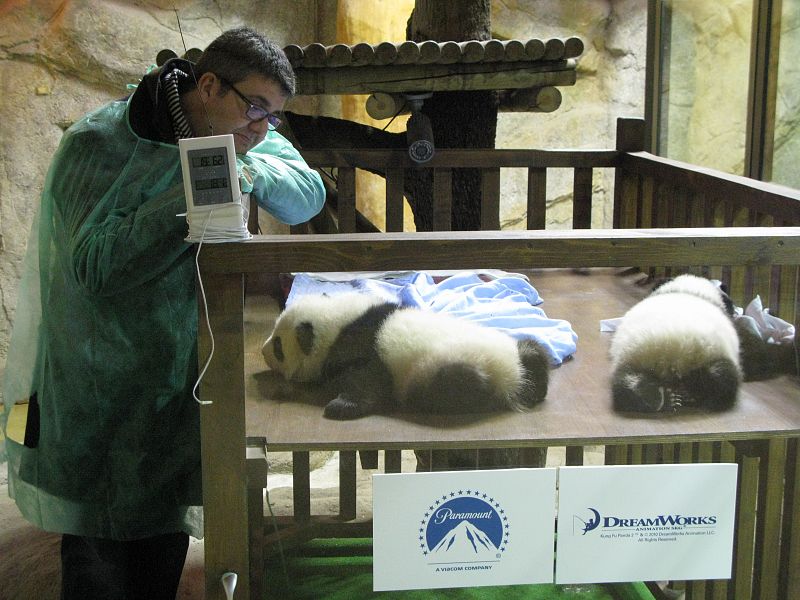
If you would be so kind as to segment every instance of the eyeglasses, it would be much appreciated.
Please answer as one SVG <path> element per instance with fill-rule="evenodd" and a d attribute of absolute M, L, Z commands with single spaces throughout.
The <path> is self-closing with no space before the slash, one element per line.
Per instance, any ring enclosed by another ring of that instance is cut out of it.
<path fill-rule="evenodd" d="M 252 121 L 257 122 L 267 118 L 268 127 L 271 131 L 277 129 L 281 123 L 281 119 L 274 114 L 255 104 L 238 90 L 231 82 L 223 78 L 219 78 L 223 83 L 231 88 L 248 106 L 245 113 L 246 117 Z"/>

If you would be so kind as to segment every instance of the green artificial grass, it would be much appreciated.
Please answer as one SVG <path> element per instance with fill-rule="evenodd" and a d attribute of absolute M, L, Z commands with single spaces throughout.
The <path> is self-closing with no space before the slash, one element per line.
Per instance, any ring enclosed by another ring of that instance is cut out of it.
<path fill-rule="evenodd" d="M 326 539 L 309 542 L 287 556 L 273 558 L 267 565 L 267 600 L 358 600 L 365 599 L 388 600 L 437 600 L 442 599 L 465 600 L 655 600 L 644 584 L 593 584 L 565 585 L 545 584 L 380 592 L 372 592 L 372 539 Z"/>

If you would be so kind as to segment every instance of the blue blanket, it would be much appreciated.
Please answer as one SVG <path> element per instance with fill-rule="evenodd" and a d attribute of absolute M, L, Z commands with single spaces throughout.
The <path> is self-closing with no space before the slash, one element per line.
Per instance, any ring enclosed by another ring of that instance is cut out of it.
<path fill-rule="evenodd" d="M 437 282 L 429 272 L 406 272 L 374 277 L 360 277 L 355 274 L 353 279 L 327 279 L 318 275 L 302 273 L 296 275 L 287 300 L 287 306 L 300 295 L 325 293 L 331 295 L 356 290 L 375 294 L 399 305 L 422 308 L 444 313 L 503 331 L 517 339 L 535 339 L 549 351 L 553 365 L 557 365 L 576 351 L 577 336 L 568 321 L 548 318 L 540 306 L 543 301 L 536 289 L 522 276 L 509 274 L 496 276 L 486 280 L 474 272 L 459 272 Z"/>

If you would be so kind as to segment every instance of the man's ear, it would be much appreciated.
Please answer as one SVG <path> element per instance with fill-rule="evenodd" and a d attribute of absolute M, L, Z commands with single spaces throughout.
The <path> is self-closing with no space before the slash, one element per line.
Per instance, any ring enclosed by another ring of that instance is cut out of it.
<path fill-rule="evenodd" d="M 208 71 L 197 80 L 197 89 L 202 101 L 205 102 L 209 100 L 212 96 L 218 93 L 221 85 L 221 82 L 215 73 Z"/>

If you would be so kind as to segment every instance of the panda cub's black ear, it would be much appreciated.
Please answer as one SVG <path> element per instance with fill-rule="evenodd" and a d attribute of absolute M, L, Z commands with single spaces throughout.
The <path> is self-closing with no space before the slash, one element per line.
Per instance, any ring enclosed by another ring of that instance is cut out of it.
<path fill-rule="evenodd" d="M 719 289 L 725 309 L 725 311 L 729 316 L 733 316 L 735 312 L 735 306 L 729 294 L 730 293 L 728 288 L 725 284 L 721 283 L 719 285 Z"/>
<path fill-rule="evenodd" d="M 315 335 L 313 324 L 311 322 L 305 321 L 298 324 L 295 329 L 298 345 L 301 351 L 306 355 L 312 354 L 311 353 L 313 346 Z"/>
<path fill-rule="evenodd" d="M 651 288 L 650 286 L 650 293 L 654 292 L 661 287 L 666 284 L 674 280 L 674 277 L 660 277 L 650 281 Z"/>

